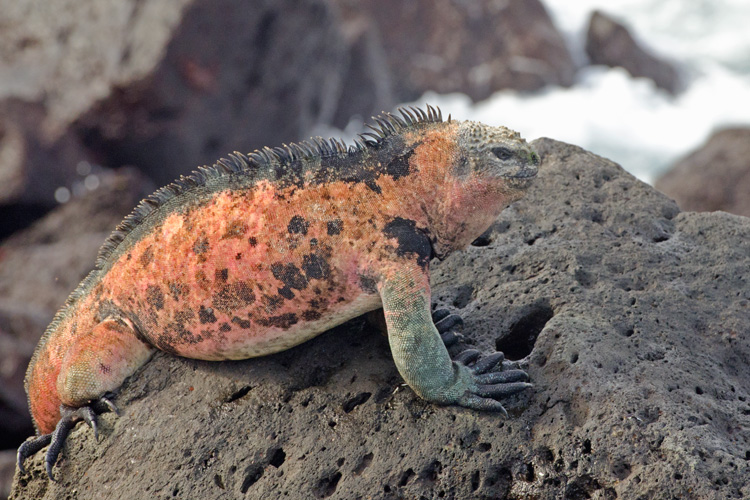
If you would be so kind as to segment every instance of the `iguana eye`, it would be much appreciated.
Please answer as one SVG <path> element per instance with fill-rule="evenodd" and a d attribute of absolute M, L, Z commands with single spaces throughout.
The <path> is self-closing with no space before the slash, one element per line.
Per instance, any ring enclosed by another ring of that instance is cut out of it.
<path fill-rule="evenodd" d="M 491 149 L 492 154 L 498 158 L 498 159 L 503 161 L 508 160 L 513 157 L 512 151 L 505 147 L 495 147 Z"/>

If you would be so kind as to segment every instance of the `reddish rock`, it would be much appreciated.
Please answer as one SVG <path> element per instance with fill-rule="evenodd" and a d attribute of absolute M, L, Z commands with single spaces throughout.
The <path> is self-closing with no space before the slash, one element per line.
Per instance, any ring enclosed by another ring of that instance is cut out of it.
<path fill-rule="evenodd" d="M 363 26 L 371 23 L 375 33 L 372 37 L 382 45 L 382 51 L 375 51 L 385 58 L 381 63 L 390 74 L 394 95 L 400 100 L 415 99 L 428 89 L 442 93 L 461 92 L 476 100 L 484 99 L 500 89 L 536 90 L 547 85 L 571 85 L 574 81 L 575 67 L 562 37 L 553 25 L 543 5 L 537 0 L 513 0 L 502 2 L 486 0 L 471 2 L 452 0 L 420 0 L 409 2 L 390 0 L 331 0 L 342 8 L 346 26 Z"/>
<path fill-rule="evenodd" d="M 678 72 L 673 65 L 662 58 L 655 56 L 645 49 L 635 40 L 626 27 L 600 11 L 596 11 L 591 14 L 585 47 L 586 52 L 592 64 L 606 65 L 612 67 L 622 67 L 635 77 L 643 77 L 652 79 L 657 86 L 674 94 L 680 89 L 680 81 Z"/>
<path fill-rule="evenodd" d="M 740 215 L 750 216 L 750 128 L 733 128 L 718 131 L 701 147 L 677 162 L 666 174 L 656 181 L 655 187 L 674 199 L 683 210 L 694 211 L 713 211 L 720 210 Z"/>

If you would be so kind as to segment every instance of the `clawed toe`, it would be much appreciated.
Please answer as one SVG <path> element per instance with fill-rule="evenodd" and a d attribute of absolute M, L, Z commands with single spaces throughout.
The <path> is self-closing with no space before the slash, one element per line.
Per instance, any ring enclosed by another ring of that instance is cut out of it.
<path fill-rule="evenodd" d="M 476 374 L 483 374 L 492 369 L 504 360 L 504 354 L 501 352 L 497 352 L 486 356 L 477 361 L 471 368 L 472 372 Z"/>
<path fill-rule="evenodd" d="M 481 356 L 481 352 L 475 349 L 468 349 L 458 354 L 454 357 L 454 361 L 458 362 L 462 364 L 467 365 L 474 362 Z"/>
<path fill-rule="evenodd" d="M 476 393 L 481 396 L 495 399 L 509 396 L 520 392 L 528 388 L 532 387 L 532 384 L 525 382 L 515 382 L 511 383 L 487 384 L 478 384 Z"/>
<path fill-rule="evenodd" d="M 67 437 L 78 421 L 84 421 L 93 431 L 96 440 L 98 437 L 97 414 L 109 410 L 119 415 L 117 408 L 108 398 L 103 397 L 90 405 L 75 408 L 61 405 L 61 416 L 53 433 L 40 436 L 25 442 L 19 448 L 17 454 L 17 465 L 20 472 L 25 473 L 23 465 L 24 460 L 49 445 L 45 455 L 45 469 L 50 480 L 55 481 L 52 470 L 61 452 Z"/>
<path fill-rule="evenodd" d="M 452 314 L 447 310 L 441 309 L 435 311 L 433 314 L 433 321 L 439 333 L 444 333 L 454 329 L 458 329 L 462 328 L 464 323 L 462 317 L 456 314 Z"/>
<path fill-rule="evenodd" d="M 474 379 L 480 384 L 505 384 L 513 382 L 526 382 L 529 378 L 527 373 L 522 370 L 507 370 L 509 371 L 504 371 L 485 373 L 477 375 Z"/>

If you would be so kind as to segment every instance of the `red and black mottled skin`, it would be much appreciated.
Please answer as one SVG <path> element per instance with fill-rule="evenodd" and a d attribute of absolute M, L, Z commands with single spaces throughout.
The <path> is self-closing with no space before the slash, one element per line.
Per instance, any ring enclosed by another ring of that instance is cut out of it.
<path fill-rule="evenodd" d="M 147 198 L 104 245 L 95 269 L 76 290 L 45 333 L 29 365 L 26 382 L 32 416 L 41 437 L 22 445 L 18 462 L 52 441 L 46 457 L 49 475 L 69 429 L 80 419 L 95 425 L 95 403 L 116 389 L 158 349 L 180 356 L 209 360 L 245 359 L 287 349 L 354 317 L 383 306 L 393 355 L 402 376 L 418 394 L 434 402 L 503 411 L 497 398 L 527 388 L 525 373 L 519 370 L 494 370 L 501 357 L 496 355 L 470 366 L 451 361 L 430 316 L 429 259 L 463 247 L 483 232 L 506 205 L 520 197 L 536 172 L 537 156 L 514 131 L 470 122 L 443 121 L 435 108 L 380 119 L 380 128 L 349 151 L 336 141 L 308 143 L 232 157 L 180 180 Z"/>

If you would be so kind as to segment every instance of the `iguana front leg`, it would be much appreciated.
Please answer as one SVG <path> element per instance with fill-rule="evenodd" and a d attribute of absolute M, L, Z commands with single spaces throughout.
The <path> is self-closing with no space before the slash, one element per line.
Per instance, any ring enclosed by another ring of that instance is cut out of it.
<path fill-rule="evenodd" d="M 395 270 L 382 280 L 380 290 L 392 354 L 399 372 L 410 387 L 420 396 L 429 401 L 440 404 L 454 404 L 478 410 L 505 411 L 498 399 L 517 393 L 529 387 L 528 376 L 524 371 L 515 369 L 501 371 L 503 355 L 499 353 L 480 359 L 477 351 L 467 351 L 458 355 L 455 360 L 451 359 L 439 332 L 433 323 L 430 307 L 429 275 L 425 269 L 416 265 L 412 268 Z"/>

